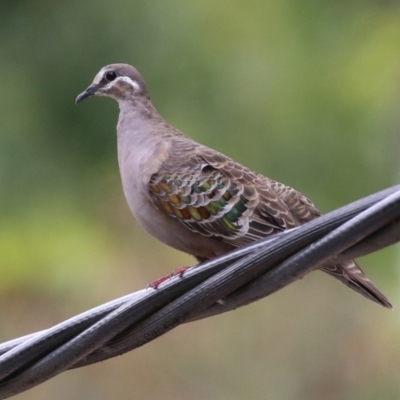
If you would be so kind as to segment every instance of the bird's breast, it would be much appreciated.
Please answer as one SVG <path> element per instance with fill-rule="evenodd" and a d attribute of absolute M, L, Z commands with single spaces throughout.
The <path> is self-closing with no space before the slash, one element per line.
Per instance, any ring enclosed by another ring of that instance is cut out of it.
<path fill-rule="evenodd" d="M 200 257 L 207 258 L 211 257 L 219 253 L 221 245 L 218 245 L 219 242 L 191 231 L 180 223 L 177 219 L 173 218 L 155 205 L 150 197 L 149 190 L 149 183 L 152 175 L 158 171 L 168 156 L 169 144 L 161 141 L 145 146 L 138 146 L 133 143 L 126 143 L 119 139 L 118 144 L 118 158 L 120 171 L 124 193 L 129 206 L 136 220 L 153 236 L 164 243 L 174 248 Z"/>
<path fill-rule="evenodd" d="M 152 175 L 158 171 L 168 155 L 169 143 L 161 140 L 151 140 L 151 138 L 138 138 L 118 137 L 118 160 L 123 189 L 128 204 L 136 220 L 150 233 L 156 237 L 163 236 L 161 231 L 164 223 L 164 216 L 154 205 L 149 194 L 149 183 Z"/>

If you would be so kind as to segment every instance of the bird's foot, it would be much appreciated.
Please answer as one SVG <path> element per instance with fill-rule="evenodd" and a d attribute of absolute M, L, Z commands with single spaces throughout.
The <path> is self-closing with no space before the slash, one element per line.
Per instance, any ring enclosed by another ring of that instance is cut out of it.
<path fill-rule="evenodd" d="M 157 289 L 160 284 L 173 277 L 176 276 L 182 277 L 183 273 L 188 269 L 192 267 L 190 266 L 183 266 L 178 268 L 177 268 L 174 270 L 168 275 L 166 275 L 155 280 L 150 283 L 147 287 L 148 288 L 150 288 Z"/>
<path fill-rule="evenodd" d="M 177 276 L 182 277 L 183 273 L 187 270 L 193 266 L 182 266 L 178 268 L 177 268 L 174 270 L 172 272 L 169 276 L 171 278 L 175 276 Z"/>

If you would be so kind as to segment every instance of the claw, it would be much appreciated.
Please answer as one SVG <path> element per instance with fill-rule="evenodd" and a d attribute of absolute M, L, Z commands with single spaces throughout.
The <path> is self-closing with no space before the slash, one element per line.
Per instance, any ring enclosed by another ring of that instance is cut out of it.
<path fill-rule="evenodd" d="M 187 269 L 192 268 L 189 266 L 183 266 L 178 268 L 173 271 L 172 272 L 169 276 L 171 278 L 178 275 L 180 277 L 182 277 L 184 273 Z"/>
<path fill-rule="evenodd" d="M 160 284 L 173 277 L 176 276 L 182 277 L 184 272 L 191 267 L 189 266 L 184 266 L 177 268 L 170 273 L 170 274 L 159 278 L 153 281 L 147 285 L 147 288 L 150 288 L 157 289 Z"/>
<path fill-rule="evenodd" d="M 147 288 L 150 288 L 157 289 L 159 285 L 170 278 L 170 275 L 166 275 L 153 281 L 147 285 Z"/>

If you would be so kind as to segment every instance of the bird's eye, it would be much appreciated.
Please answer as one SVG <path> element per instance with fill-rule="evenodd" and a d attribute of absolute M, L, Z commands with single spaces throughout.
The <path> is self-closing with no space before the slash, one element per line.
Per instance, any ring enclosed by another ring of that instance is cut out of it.
<path fill-rule="evenodd" d="M 105 77 L 108 81 L 112 81 L 116 79 L 117 75 L 114 71 L 108 71 L 107 73 L 106 71 Z"/>

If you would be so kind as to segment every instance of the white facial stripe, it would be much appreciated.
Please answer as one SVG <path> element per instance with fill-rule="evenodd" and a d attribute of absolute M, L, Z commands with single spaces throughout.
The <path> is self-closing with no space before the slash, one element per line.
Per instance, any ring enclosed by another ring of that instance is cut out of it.
<path fill-rule="evenodd" d="M 140 87 L 138 83 L 130 78 L 126 76 L 121 76 L 107 84 L 104 88 L 104 90 L 108 90 L 109 89 L 118 82 L 122 81 L 128 84 L 132 87 L 134 91 L 139 91 Z M 96 77 L 95 80 L 97 77 L 96 75 Z"/>
<path fill-rule="evenodd" d="M 137 82 L 126 76 L 121 76 L 123 77 L 119 77 L 115 80 L 117 81 L 119 80 L 124 82 L 127 83 L 133 87 L 134 91 L 138 91 L 140 88 L 139 84 Z"/>
<path fill-rule="evenodd" d="M 105 70 L 104 66 L 95 77 L 93 81 L 93 84 L 97 85 L 100 84 L 100 83 L 103 78 Z"/>

